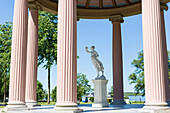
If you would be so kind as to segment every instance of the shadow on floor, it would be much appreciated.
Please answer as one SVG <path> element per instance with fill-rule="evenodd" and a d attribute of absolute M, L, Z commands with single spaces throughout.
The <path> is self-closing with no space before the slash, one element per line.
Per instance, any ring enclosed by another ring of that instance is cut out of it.
<path fill-rule="evenodd" d="M 86 107 L 86 109 L 83 109 L 83 112 L 91 112 L 104 111 L 108 111 L 119 110 L 134 109 L 138 109 L 143 108 L 144 105 L 132 104 L 128 105 L 130 104 L 126 105 L 110 105 L 109 107 L 105 108 L 92 108 L 92 105 L 91 104 L 88 104 L 84 105 L 79 105 L 80 109 L 84 107 Z"/>

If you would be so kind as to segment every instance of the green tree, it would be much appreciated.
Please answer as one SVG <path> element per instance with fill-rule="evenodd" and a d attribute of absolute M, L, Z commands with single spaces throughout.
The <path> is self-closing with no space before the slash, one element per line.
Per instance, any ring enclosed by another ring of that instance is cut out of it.
<path fill-rule="evenodd" d="M 57 86 L 55 86 L 55 87 L 52 91 L 52 92 L 51 96 L 53 101 L 56 101 L 57 94 L 56 96 L 57 88 Z"/>
<path fill-rule="evenodd" d="M 113 86 L 111 86 L 111 94 L 113 97 Z"/>
<path fill-rule="evenodd" d="M 40 10 L 39 15 L 39 37 L 38 54 L 38 65 L 42 64 L 44 65 L 43 68 L 48 69 L 48 104 L 50 104 L 50 70 L 51 66 L 57 63 L 57 27 L 58 19 L 56 15 L 46 12 L 42 11 L 42 13 Z"/>
<path fill-rule="evenodd" d="M 138 53 L 138 55 L 137 59 L 134 59 L 131 64 L 132 64 L 132 66 L 136 68 L 134 72 L 133 73 L 129 75 L 130 84 L 134 84 L 135 86 L 134 85 L 134 89 L 136 93 L 137 96 L 140 92 L 141 93 L 143 97 L 145 94 L 145 90 L 144 75 L 144 64 L 143 51 L 142 51 Z M 170 55 L 168 50 L 168 59 L 169 73 L 169 77 L 170 75 Z"/>
<path fill-rule="evenodd" d="M 170 82 L 170 51 L 168 51 L 168 65 L 169 77 L 169 84 Z M 170 88 L 170 83 L 169 86 Z"/>
<path fill-rule="evenodd" d="M 9 86 L 9 77 L 10 65 L 11 51 L 11 47 L 12 31 L 12 23 L 10 22 L 5 22 L 4 24 L 0 24 L 0 69 L 1 67 L 0 72 L 0 79 L 2 80 L 0 80 L 2 84 L 0 86 L 1 91 L 0 93 L 0 97 L 3 97 L 3 101 L 5 102 L 7 96 L 8 98 Z"/>
<path fill-rule="evenodd" d="M 36 92 L 37 96 L 37 101 L 40 100 L 44 99 L 46 94 L 46 92 L 43 88 L 43 84 L 39 81 L 37 79 L 37 94 Z"/>
<path fill-rule="evenodd" d="M 90 92 L 92 90 L 90 85 L 89 84 L 88 85 L 89 81 L 86 76 L 86 75 L 79 73 L 77 75 L 77 99 L 80 100 L 81 100 L 81 97 L 88 92 Z"/>

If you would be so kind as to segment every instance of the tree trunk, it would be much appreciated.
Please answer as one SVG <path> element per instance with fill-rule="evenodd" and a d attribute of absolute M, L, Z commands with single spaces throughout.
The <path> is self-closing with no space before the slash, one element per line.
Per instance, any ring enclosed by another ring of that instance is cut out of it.
<path fill-rule="evenodd" d="M 6 100 L 6 76 L 7 76 L 7 69 L 6 69 L 6 73 L 4 74 L 4 99 L 3 102 L 5 103 Z M 7 68 L 7 67 L 6 67 Z"/>
<path fill-rule="evenodd" d="M 50 104 L 50 66 L 48 69 L 48 104 Z"/>

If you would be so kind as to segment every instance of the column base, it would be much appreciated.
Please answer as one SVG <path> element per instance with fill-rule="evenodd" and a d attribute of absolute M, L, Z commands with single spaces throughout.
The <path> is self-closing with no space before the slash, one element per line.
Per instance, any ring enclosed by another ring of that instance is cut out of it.
<path fill-rule="evenodd" d="M 126 102 L 123 100 L 112 100 L 114 101 L 110 104 L 113 105 L 126 105 Z"/>
<path fill-rule="evenodd" d="M 37 105 L 39 104 L 35 101 L 26 101 L 26 105 L 30 108 L 33 107 L 40 106 L 42 105 Z"/>
<path fill-rule="evenodd" d="M 92 107 L 97 108 L 109 107 L 109 105 L 106 101 L 105 103 L 94 103 L 93 102 Z"/>
<path fill-rule="evenodd" d="M 4 111 L 18 111 L 29 110 L 29 109 L 25 103 L 26 102 L 9 102 L 8 104 L 4 109 Z"/>
<path fill-rule="evenodd" d="M 55 106 L 54 110 L 58 111 L 60 113 L 64 113 L 69 111 L 70 112 L 71 111 L 73 113 L 80 113 L 84 110 L 79 109 L 77 105 L 78 104 L 72 103 L 74 104 L 66 104 L 62 103 L 64 104 L 58 104 L 58 102 Z"/>
<path fill-rule="evenodd" d="M 145 103 L 145 107 L 144 105 L 143 109 L 158 110 L 168 110 L 169 108 L 167 103 Z"/>

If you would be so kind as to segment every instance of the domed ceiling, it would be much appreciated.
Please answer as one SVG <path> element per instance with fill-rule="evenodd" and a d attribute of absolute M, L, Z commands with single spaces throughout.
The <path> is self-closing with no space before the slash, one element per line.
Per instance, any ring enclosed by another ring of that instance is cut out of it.
<path fill-rule="evenodd" d="M 133 5 L 134 4 L 139 3 L 142 1 L 140 0 L 77 0 L 77 7 L 80 8 L 92 8 L 92 9 L 96 8 L 94 9 L 98 8 L 96 9 L 101 8 L 112 8 L 121 7 L 129 5 Z M 52 0 L 50 1 L 57 2 L 58 2 L 58 0 Z"/>
<path fill-rule="evenodd" d="M 78 10 L 77 11 L 77 15 L 79 18 L 92 19 L 107 19 L 111 17 L 112 16 L 116 15 L 120 15 L 124 17 L 140 14 L 141 14 L 141 1 L 143 0 L 77 0 L 77 6 Z M 28 0 L 30 6 L 36 3 L 40 8 L 41 10 L 49 12 L 54 14 L 58 14 L 58 1 L 60 0 Z M 166 5 L 166 3 L 170 2 L 170 0 L 161 0 L 161 4 Z"/>

